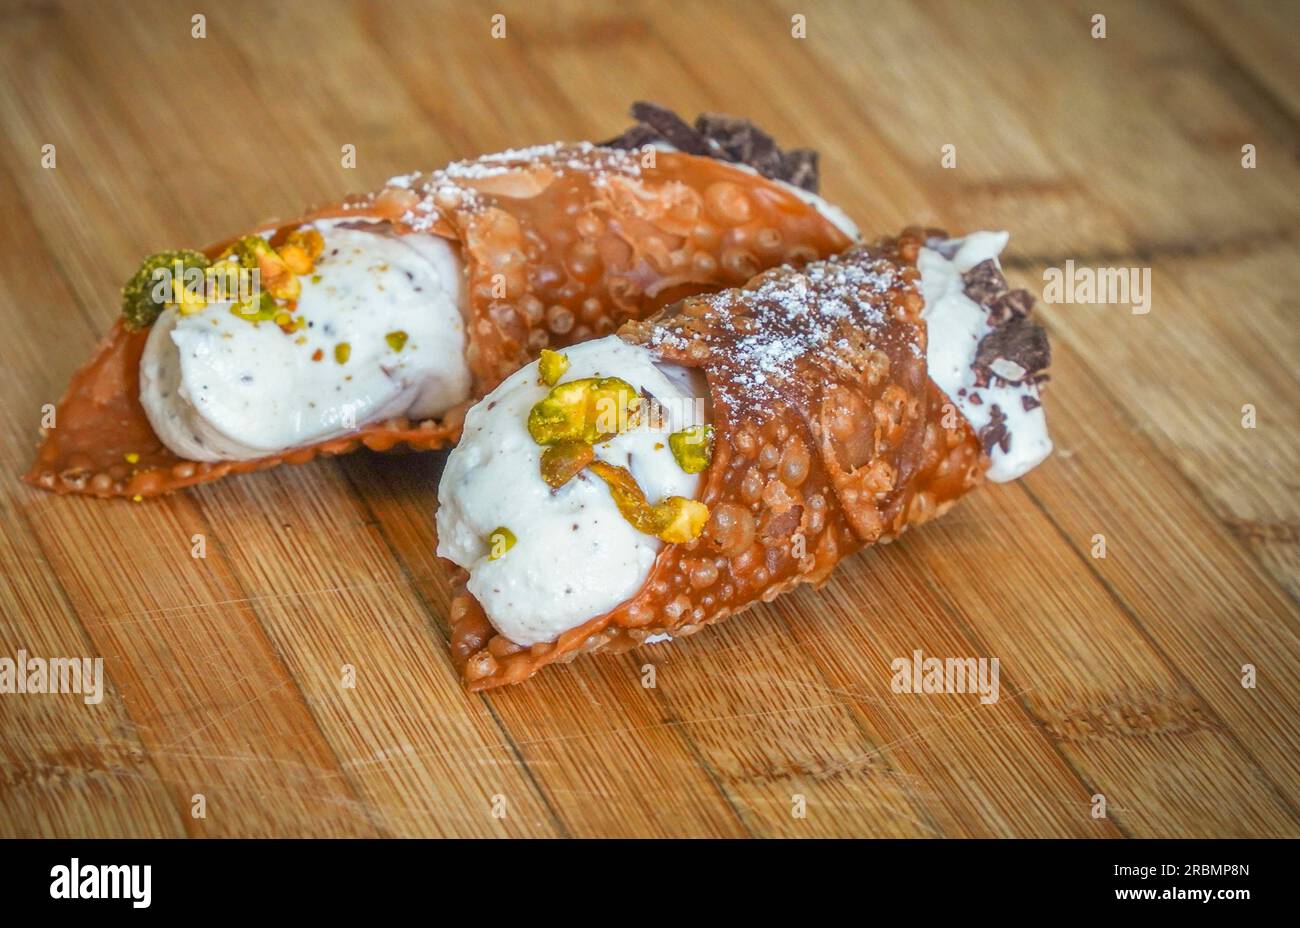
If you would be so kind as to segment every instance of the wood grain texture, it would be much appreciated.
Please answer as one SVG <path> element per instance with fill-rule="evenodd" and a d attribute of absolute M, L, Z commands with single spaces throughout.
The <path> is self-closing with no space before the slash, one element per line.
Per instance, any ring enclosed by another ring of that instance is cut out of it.
<path fill-rule="evenodd" d="M 1092 5 L 1081 3 L 618 3 L 227 3 L 207 13 L 207 38 L 190 37 L 192 4 L 17 1 L 0 4 L 0 314 L 7 336 L 0 400 L 0 654 L 103 657 L 107 682 L 99 705 L 71 695 L 0 695 L 0 835 L 1300 836 L 1300 304 L 1300 125 L 1294 4 L 1194 1 L 1111 5 L 1105 40 L 1090 37 Z M 1113 305 L 1044 306 L 1056 353 L 1047 411 L 1059 452 L 1021 483 L 986 489 L 932 526 L 845 562 L 823 590 L 802 590 L 684 642 L 553 668 L 523 687 L 467 697 L 446 653 L 448 586 L 435 561 L 434 512 L 442 455 L 362 455 L 242 477 L 147 505 L 53 497 L 21 485 L 41 414 L 114 316 L 117 288 L 144 252 L 209 240 L 403 172 L 506 147 L 616 133 L 632 98 L 749 115 L 784 141 L 822 150 L 825 193 L 873 234 L 913 223 L 1013 231 L 1005 262 L 1013 283 L 1042 292 L 1044 269 L 1064 265 L 1151 268 L 1151 312 Z M 892 693 L 890 662 L 919 649 L 930 657 L 998 657 L 1002 698 Z M 807 38 L 791 38 L 791 13 L 807 15 Z M 507 38 L 491 38 L 492 13 L 506 13 Z M 1256 145 L 1258 168 L 1242 169 L 1242 145 Z M 356 145 L 357 168 L 340 167 L 342 145 Z M 42 168 L 42 145 L 57 146 L 57 168 Z M 957 168 L 941 167 L 940 147 L 952 144 Z M 206 558 L 190 556 L 195 534 L 206 537 Z"/>

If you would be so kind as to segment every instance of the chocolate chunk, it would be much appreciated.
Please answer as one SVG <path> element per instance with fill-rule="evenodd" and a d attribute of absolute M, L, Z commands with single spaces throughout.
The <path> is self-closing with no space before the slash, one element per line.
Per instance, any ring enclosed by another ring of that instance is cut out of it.
<path fill-rule="evenodd" d="M 699 133 L 719 146 L 729 160 L 749 165 L 767 176 L 773 176 L 782 169 L 782 155 L 773 138 L 748 120 L 723 114 L 702 114 L 696 119 L 695 128 Z"/>
<path fill-rule="evenodd" d="M 1029 394 L 1025 394 L 1021 396 L 1022 406 L 1025 412 L 1029 412 L 1042 405 L 1039 399 Z"/>
<path fill-rule="evenodd" d="M 819 187 L 819 153 L 813 149 L 799 148 L 786 151 L 782 157 L 782 178 L 792 185 L 816 194 Z"/>
<path fill-rule="evenodd" d="M 998 447 L 1005 453 L 1009 452 L 1011 437 L 1006 427 L 1006 416 L 997 404 L 993 404 L 990 411 L 991 415 L 990 421 L 980 430 L 979 437 L 986 453 L 991 454 L 994 447 Z"/>
<path fill-rule="evenodd" d="M 992 376 L 1015 383 L 1021 382 L 1047 368 L 1050 363 L 1050 346 L 1044 327 L 1026 317 L 1014 317 L 1008 321 L 989 332 L 979 344 L 974 365 L 978 380 L 982 378 L 986 384 Z M 1021 368 L 1019 377 L 1007 376 L 1013 372 L 1011 365 Z"/>
<path fill-rule="evenodd" d="M 1029 316 L 1034 307 L 1035 299 L 1030 291 L 1022 289 L 1016 289 L 1004 293 L 998 296 L 988 305 L 989 315 L 988 319 L 991 325 L 998 326 L 1014 318 Z"/>
<path fill-rule="evenodd" d="M 964 288 L 967 296 L 981 305 L 989 306 L 1000 296 L 1008 290 L 1007 281 L 993 259 L 987 259 L 963 274 Z"/>
<path fill-rule="evenodd" d="M 723 114 L 701 114 L 692 126 L 671 110 L 645 101 L 637 101 L 630 110 L 637 123 L 622 134 L 599 144 L 611 148 L 634 149 L 659 141 L 666 142 L 682 152 L 747 165 L 766 177 L 783 181 L 815 193 L 819 187 L 818 154 L 810 149 L 782 150 L 771 136 L 748 120 Z"/>
<path fill-rule="evenodd" d="M 684 153 L 696 155 L 714 155 L 719 150 L 717 146 L 711 146 L 704 136 L 669 109 L 644 101 L 636 101 L 631 108 L 632 117 L 655 131 L 665 140 Z"/>
<path fill-rule="evenodd" d="M 630 150 L 639 149 L 648 144 L 653 144 L 659 137 L 658 133 L 650 127 L 644 124 L 639 123 L 630 127 L 620 135 L 600 143 L 602 147 Z"/>

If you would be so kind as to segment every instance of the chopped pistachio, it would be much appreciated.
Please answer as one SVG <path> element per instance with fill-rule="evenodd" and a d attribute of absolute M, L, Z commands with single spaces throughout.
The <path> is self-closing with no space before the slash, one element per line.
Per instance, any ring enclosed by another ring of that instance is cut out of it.
<path fill-rule="evenodd" d="M 299 229 L 288 233 L 284 241 L 276 250 L 292 272 L 298 275 L 305 275 L 314 271 L 314 261 L 323 252 L 324 242 L 320 232 L 314 229 Z"/>
<path fill-rule="evenodd" d="M 126 452 L 124 456 L 125 461 L 130 464 L 136 464 L 140 459 L 139 454 L 134 452 Z"/>
<path fill-rule="evenodd" d="M 163 282 L 155 277 L 155 272 L 165 269 L 169 270 L 173 284 L 183 286 L 185 271 L 191 268 L 207 269 L 212 262 L 202 253 L 190 250 L 170 250 L 147 256 L 122 289 L 122 313 L 125 327 L 129 330 L 138 330 L 151 326 L 163 310 L 168 301 L 167 296 L 175 293 L 170 286 L 165 292 L 160 292 L 158 285 Z"/>
<path fill-rule="evenodd" d="M 621 514 L 635 529 L 670 543 L 688 542 L 698 537 L 709 517 L 709 510 L 705 504 L 679 496 L 670 496 L 651 506 L 632 474 L 625 468 L 596 459 L 588 465 L 590 470 L 606 482 Z"/>
<path fill-rule="evenodd" d="M 655 505 L 656 516 L 665 519 L 666 523 L 657 536 L 663 541 L 671 543 L 683 543 L 691 541 L 699 536 L 709 518 L 709 509 L 704 503 L 679 496 L 672 496 Z"/>
<path fill-rule="evenodd" d="M 559 442 L 546 448 L 542 455 L 540 465 L 541 474 L 548 485 L 556 489 L 563 486 L 594 460 L 594 451 L 591 445 L 583 441 L 571 439 Z"/>
<path fill-rule="evenodd" d="M 236 261 L 222 260 L 216 262 L 204 271 L 206 295 L 216 302 L 225 302 L 235 300 L 240 294 L 241 275 L 245 272 Z"/>
<path fill-rule="evenodd" d="M 281 310 L 270 293 L 262 291 L 259 296 L 248 301 L 236 302 L 231 305 L 230 312 L 237 317 L 250 322 L 272 321 Z"/>
<path fill-rule="evenodd" d="M 705 425 L 691 427 L 674 433 L 669 436 L 669 445 L 675 459 L 684 472 L 690 474 L 698 474 L 708 469 L 712 459 L 714 436 L 714 427 Z"/>
<path fill-rule="evenodd" d="M 270 244 L 260 235 L 248 235 L 240 238 L 231 243 L 220 256 L 219 260 L 233 256 L 242 267 L 250 269 L 257 268 L 260 256 L 272 252 Z"/>
<path fill-rule="evenodd" d="M 350 357 L 351 345 L 347 342 L 341 342 L 335 345 L 334 352 L 334 358 L 339 365 L 346 364 Z"/>
<path fill-rule="evenodd" d="M 488 560 L 497 560 L 504 556 L 515 544 L 517 540 L 515 535 L 505 526 L 500 526 L 488 535 L 488 543 L 491 549 Z"/>
<path fill-rule="evenodd" d="M 401 352 L 407 342 L 409 336 L 407 332 L 400 330 L 396 330 L 386 334 L 385 339 L 389 347 L 395 352 Z"/>
<path fill-rule="evenodd" d="M 301 288 L 300 282 L 285 260 L 276 252 L 265 238 L 256 234 L 239 238 L 226 252 L 235 255 L 242 267 L 259 270 L 261 286 L 273 296 L 280 299 L 291 300 L 299 296 Z"/>
<path fill-rule="evenodd" d="M 570 362 L 567 355 L 547 349 L 542 349 L 539 360 L 539 372 L 540 378 L 544 384 L 553 386 L 567 370 Z"/>
<path fill-rule="evenodd" d="M 539 445 L 550 445 L 567 440 L 577 440 L 592 444 L 607 436 L 623 433 L 634 426 L 641 399 L 632 386 L 618 377 L 578 379 L 552 387 L 547 396 L 532 407 L 528 420 L 529 433 Z"/>

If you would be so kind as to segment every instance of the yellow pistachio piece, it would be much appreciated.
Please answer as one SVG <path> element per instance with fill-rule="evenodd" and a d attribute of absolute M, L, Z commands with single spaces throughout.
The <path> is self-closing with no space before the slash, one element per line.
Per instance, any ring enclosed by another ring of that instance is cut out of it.
<path fill-rule="evenodd" d="M 272 250 L 258 256 L 258 264 L 263 288 L 272 294 L 275 298 L 285 300 L 296 300 L 301 293 L 301 284 L 299 279 L 280 256 Z"/>
<path fill-rule="evenodd" d="M 122 289 L 122 312 L 126 328 L 132 331 L 150 327 L 169 301 L 174 283 L 183 282 L 185 274 L 192 268 L 205 269 L 211 263 L 203 253 L 186 250 L 159 252 L 145 258 L 135 273 Z"/>
<path fill-rule="evenodd" d="M 539 374 L 542 382 L 548 385 L 554 385 L 562 377 L 569 367 L 569 360 L 567 355 L 547 349 L 542 349 L 539 361 Z"/>
<path fill-rule="evenodd" d="M 690 474 L 698 474 L 708 469 L 712 459 L 714 439 L 714 430 L 712 426 L 694 426 L 674 433 L 669 436 L 669 445 L 675 459 L 684 472 Z"/>
<path fill-rule="evenodd" d="M 490 547 L 489 560 L 497 560 L 504 556 L 515 544 L 517 540 L 515 535 L 505 526 L 500 526 L 488 535 L 488 543 Z"/>
<path fill-rule="evenodd" d="M 662 501 L 655 506 L 656 516 L 664 522 L 664 527 L 656 534 L 661 540 L 671 543 L 685 543 L 693 540 L 700 535 L 709 517 L 709 510 L 706 505 L 698 501 L 674 495 Z"/>
<path fill-rule="evenodd" d="M 557 489 L 564 485 L 594 460 L 594 451 L 591 445 L 577 440 L 565 440 L 546 448 L 542 455 L 540 465 L 541 474 L 548 485 Z"/>
<path fill-rule="evenodd" d="M 632 386 L 618 377 L 580 379 L 554 386 L 546 397 L 532 407 L 528 420 L 529 433 L 539 445 L 550 445 L 567 440 L 576 440 L 592 444 L 604 437 L 628 431 L 636 425 L 636 415 L 640 405 L 640 398 Z"/>
<path fill-rule="evenodd" d="M 322 234 L 317 229 L 307 228 L 292 231 L 286 236 L 285 243 L 300 247 L 306 252 L 310 260 L 314 262 L 323 252 L 324 242 Z"/>
<path fill-rule="evenodd" d="M 291 272 L 296 275 L 306 275 L 313 271 L 314 265 L 307 251 L 300 245 L 286 243 L 277 248 L 277 253 Z"/>
<path fill-rule="evenodd" d="M 231 305 L 230 312 L 239 318 L 252 322 L 271 321 L 281 309 L 269 293 L 262 291 L 258 297 L 246 301 L 236 302 Z"/>
<path fill-rule="evenodd" d="M 276 250 L 292 272 L 297 275 L 305 275 L 314 271 L 314 261 L 323 251 L 324 244 L 322 235 L 315 229 L 300 229 L 289 232 L 282 243 Z"/>
<path fill-rule="evenodd" d="M 621 514 L 637 530 L 670 543 L 688 542 L 698 537 L 709 517 L 709 510 L 705 504 L 679 496 L 669 497 L 653 505 L 649 504 L 642 489 L 628 469 L 596 459 L 589 466 L 590 470 L 606 482 Z"/>
<path fill-rule="evenodd" d="M 385 339 L 389 347 L 396 352 L 400 352 L 407 342 L 409 336 L 405 331 L 397 330 L 386 334 Z"/>
<path fill-rule="evenodd" d="M 269 243 L 263 237 L 256 235 L 248 235 L 237 240 L 223 252 L 220 258 L 224 258 L 233 255 L 241 266 L 251 269 L 259 267 L 260 256 L 274 252 Z"/>
<path fill-rule="evenodd" d="M 206 309 L 207 303 L 203 294 L 194 292 L 186 288 L 181 288 L 179 295 L 179 300 L 173 304 L 179 313 L 184 316 L 194 315 Z"/>
<path fill-rule="evenodd" d="M 334 352 L 334 358 L 339 365 L 346 364 L 350 357 L 351 345 L 347 342 L 341 342 L 335 345 Z"/>
<path fill-rule="evenodd" d="M 242 276 L 245 271 L 237 262 L 229 261 L 220 261 L 205 270 L 205 286 L 215 302 L 224 302 L 238 299 L 241 295 L 240 288 Z"/>

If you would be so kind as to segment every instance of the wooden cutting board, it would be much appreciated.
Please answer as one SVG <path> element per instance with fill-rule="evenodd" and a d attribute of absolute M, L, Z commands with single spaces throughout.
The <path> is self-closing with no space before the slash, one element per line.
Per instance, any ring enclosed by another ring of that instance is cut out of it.
<path fill-rule="evenodd" d="M 1300 357 L 1300 95 L 1295 4 L 1110 4 L 1105 38 L 1093 38 L 1095 3 L 799 3 L 806 38 L 785 3 L 235 3 L 210 6 L 204 38 L 192 37 L 192 4 L 28 2 L 0 8 L 0 318 L 5 336 L 0 382 L 0 654 L 103 657 L 107 690 L 96 706 L 73 696 L 0 694 L 0 835 L 1033 835 L 1066 836 L 1299 835 Z M 821 149 L 825 192 L 871 233 L 911 224 L 1011 229 L 1008 276 L 1041 295 L 1046 267 L 1150 268 L 1150 312 L 1123 305 L 1045 306 L 1056 354 L 1046 405 L 1058 452 L 1024 481 L 979 492 L 939 523 L 846 562 L 825 589 L 799 591 L 687 641 L 551 669 L 525 686 L 477 697 L 461 692 L 446 653 L 448 589 L 433 556 L 438 455 L 361 455 L 240 478 L 150 504 L 58 498 L 21 485 L 42 413 L 115 315 L 116 289 L 145 252 L 201 243 L 399 173 L 506 147 L 615 134 L 632 99 L 750 115 L 784 143 Z M 1001 697 L 894 693 L 892 661 L 923 656 L 998 658 Z M 505 38 L 493 38 L 492 13 L 505 13 Z"/>

